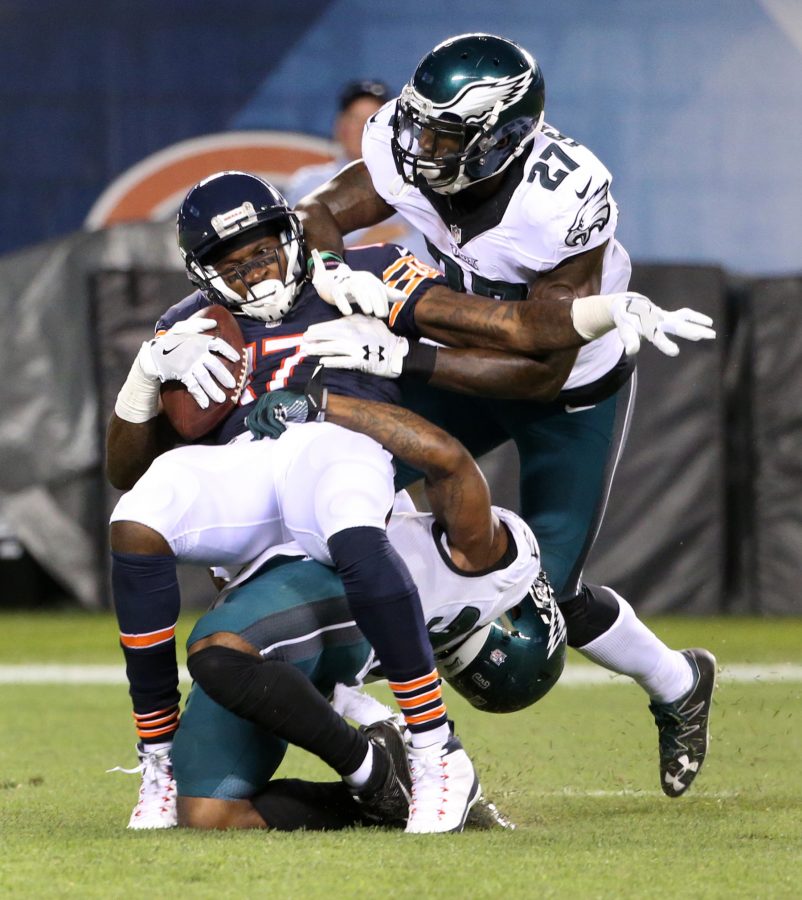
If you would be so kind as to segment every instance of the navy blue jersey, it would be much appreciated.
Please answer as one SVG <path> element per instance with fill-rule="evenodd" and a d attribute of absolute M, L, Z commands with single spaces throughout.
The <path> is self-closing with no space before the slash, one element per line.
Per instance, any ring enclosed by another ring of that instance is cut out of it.
<path fill-rule="evenodd" d="M 246 429 L 245 420 L 249 405 L 264 393 L 279 389 L 302 391 L 317 366 L 318 358 L 303 356 L 299 350 L 302 337 L 308 326 L 342 317 L 337 308 L 322 300 L 310 283 L 305 283 L 292 307 L 280 322 L 265 322 L 240 314 L 236 315 L 248 352 L 249 374 L 239 405 L 221 425 L 203 439 L 203 443 L 224 444 Z M 404 249 L 389 243 L 348 250 L 344 257 L 352 269 L 367 270 L 381 278 L 389 285 L 403 291 L 413 303 L 435 283 L 446 283 L 438 272 L 422 265 Z M 331 369 L 324 372 L 324 384 L 332 393 L 392 403 L 400 402 L 400 392 L 396 381 L 352 371 Z M 213 303 L 199 290 L 168 309 L 158 322 L 155 330 L 162 331 Z"/>

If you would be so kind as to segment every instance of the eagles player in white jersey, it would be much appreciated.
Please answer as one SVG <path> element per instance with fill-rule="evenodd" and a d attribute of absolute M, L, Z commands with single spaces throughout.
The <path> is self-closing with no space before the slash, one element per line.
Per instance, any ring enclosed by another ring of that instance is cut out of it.
<path fill-rule="evenodd" d="M 188 640 L 188 666 L 196 682 L 174 743 L 173 762 L 179 797 L 179 824 L 201 828 L 338 828 L 364 821 L 404 825 L 414 833 L 419 820 L 435 816 L 449 832 L 462 829 L 467 813 L 456 779 L 473 778 L 470 807 L 478 799 L 480 787 L 473 770 L 448 771 L 440 748 L 409 752 L 410 767 L 428 772 L 428 777 L 410 778 L 403 739 L 393 722 L 377 722 L 368 716 L 362 732 L 350 727 L 327 703 L 337 684 L 353 684 L 374 670 L 372 649 L 357 629 L 336 573 L 309 558 L 289 559 L 299 548 L 286 545 L 270 549 L 238 573 L 222 594 L 223 603 L 199 621 Z M 509 711 L 536 702 L 557 681 L 565 658 L 565 626 L 541 569 L 538 545 L 526 523 L 514 513 L 490 505 L 489 489 L 478 467 L 460 443 L 412 412 L 374 401 L 330 395 L 326 414 L 329 421 L 367 435 L 424 472 L 432 513 L 394 511 L 388 526 L 390 542 L 406 562 L 418 588 L 431 639 L 454 687 L 476 706 L 491 711 Z M 315 785 L 294 781 L 270 782 L 289 742 L 317 754 L 343 777 L 345 783 Z M 278 437 L 289 416 L 305 420 L 303 396 L 282 391 L 263 396 L 247 419 L 254 435 Z M 530 609 L 538 625 L 524 634 L 504 629 L 493 620 L 508 612 L 512 618 L 524 606 Z M 362 718 L 371 705 L 354 693 L 340 690 L 335 702 L 353 718 Z M 411 815 L 407 817 L 411 781 Z"/>
<path fill-rule="evenodd" d="M 369 120 L 363 136 L 363 157 L 297 205 L 312 247 L 337 252 L 343 233 L 375 223 L 397 210 L 427 237 L 428 247 L 448 278 L 449 287 L 434 287 L 414 302 L 396 302 L 388 321 L 397 338 L 378 320 L 315 326 L 307 334 L 306 352 L 330 356 L 325 364 L 396 376 L 403 371 L 406 338 L 423 336 L 445 345 L 476 350 L 431 351 L 429 385 L 471 396 L 448 395 L 413 383 L 404 389 L 404 403 L 445 428 L 478 456 L 512 437 L 520 454 L 521 512 L 535 532 L 568 629 L 568 643 L 599 664 L 632 677 L 648 692 L 659 733 L 660 786 L 671 798 L 685 793 L 707 752 L 709 715 L 715 679 L 715 659 L 705 650 L 672 651 L 639 621 L 632 607 L 612 589 L 583 583 L 582 569 L 599 527 L 632 412 L 635 354 L 643 337 L 672 357 L 680 350 L 669 334 L 695 341 L 715 337 L 710 318 L 688 309 L 666 312 L 627 288 L 631 263 L 615 236 L 618 210 L 610 192 L 611 175 L 589 150 L 544 123 L 545 84 L 538 62 L 516 43 L 490 34 L 467 34 L 446 40 L 423 58 L 400 96 Z M 335 272 L 341 289 L 350 276 L 346 266 Z M 395 358 L 389 367 L 381 356 Z"/>

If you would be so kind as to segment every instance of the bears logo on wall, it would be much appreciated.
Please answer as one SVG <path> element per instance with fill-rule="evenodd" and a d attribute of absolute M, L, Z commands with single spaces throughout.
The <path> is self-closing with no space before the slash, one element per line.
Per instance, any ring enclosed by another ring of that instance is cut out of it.
<path fill-rule="evenodd" d="M 205 177 L 217 171 L 234 169 L 248 171 L 265 178 L 282 190 L 296 170 L 305 166 L 323 164 L 335 158 L 336 146 L 332 141 L 292 132 L 262 131 L 241 131 L 201 136 L 172 145 L 146 158 L 116 178 L 104 191 L 91 208 L 84 223 L 86 228 L 95 230 L 123 222 L 147 220 L 168 220 L 176 211 L 188 189 Z"/>

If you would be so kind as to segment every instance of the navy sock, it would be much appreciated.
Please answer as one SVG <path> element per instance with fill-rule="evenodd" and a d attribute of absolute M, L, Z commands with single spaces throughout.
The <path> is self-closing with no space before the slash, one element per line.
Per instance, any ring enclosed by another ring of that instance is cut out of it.
<path fill-rule="evenodd" d="M 392 681 L 405 681 L 426 675 L 436 668 L 417 589 L 403 560 L 392 546 L 383 529 L 374 527 L 355 527 L 336 533 L 327 542 L 333 561 L 343 582 L 348 603 L 357 625 L 374 648 L 381 662 L 383 673 Z"/>
<path fill-rule="evenodd" d="M 175 558 L 171 556 L 152 556 L 112 551 L 111 577 L 115 608 L 120 630 L 120 641 L 126 661 L 126 666 L 138 735 L 144 743 L 169 741 L 177 727 L 179 700 L 175 637 L 175 626 L 180 608 L 180 601 Z"/>
<path fill-rule="evenodd" d="M 329 538 L 329 551 L 342 580 L 349 606 L 358 626 L 378 654 L 384 674 L 392 681 L 406 681 L 426 674 L 434 669 L 434 658 L 416 586 L 406 566 L 381 528 L 346 528 Z"/>
<path fill-rule="evenodd" d="M 403 560 L 390 543 L 383 529 L 372 527 L 355 527 L 335 534 L 328 541 L 329 550 L 342 580 L 351 611 L 359 628 L 374 648 L 408 726 L 414 734 L 445 730 L 447 714 L 417 589 Z"/>

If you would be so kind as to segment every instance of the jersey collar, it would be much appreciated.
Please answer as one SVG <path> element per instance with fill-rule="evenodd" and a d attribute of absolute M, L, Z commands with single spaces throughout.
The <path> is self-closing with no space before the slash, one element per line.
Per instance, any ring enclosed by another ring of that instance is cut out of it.
<path fill-rule="evenodd" d="M 513 194 L 521 182 L 524 166 L 532 150 L 532 142 L 520 156 L 516 158 L 504 173 L 497 191 L 485 200 L 475 204 L 466 204 L 463 192 L 452 195 L 441 195 L 429 188 L 421 187 L 420 192 L 428 201 L 451 232 L 455 245 L 461 247 L 475 237 L 497 226 L 504 216 Z"/>

